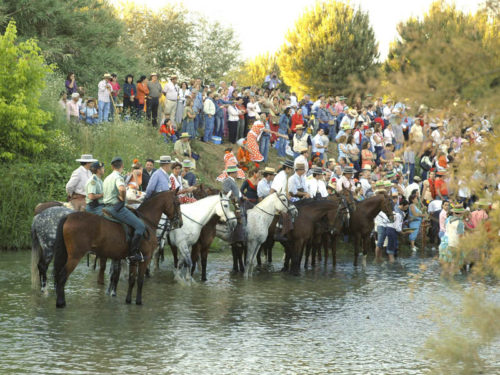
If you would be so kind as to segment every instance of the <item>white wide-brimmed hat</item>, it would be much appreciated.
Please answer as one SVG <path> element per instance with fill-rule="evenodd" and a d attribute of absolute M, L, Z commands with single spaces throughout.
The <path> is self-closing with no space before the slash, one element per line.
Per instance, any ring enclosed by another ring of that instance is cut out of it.
<path fill-rule="evenodd" d="M 160 159 L 155 161 L 156 163 L 163 164 L 168 164 L 172 163 L 172 160 L 170 156 L 166 155 L 164 156 L 160 156 Z"/>
<path fill-rule="evenodd" d="M 80 158 L 75 160 L 77 162 L 81 162 L 90 163 L 97 162 L 98 160 L 94 158 L 93 158 L 92 154 L 82 154 Z"/>

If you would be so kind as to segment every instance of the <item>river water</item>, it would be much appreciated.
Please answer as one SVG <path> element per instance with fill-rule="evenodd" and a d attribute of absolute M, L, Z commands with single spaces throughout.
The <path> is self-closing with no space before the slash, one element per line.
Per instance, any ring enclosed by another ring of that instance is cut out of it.
<path fill-rule="evenodd" d="M 397 266 L 375 265 L 369 261 L 366 268 L 353 268 L 351 255 L 342 255 L 335 270 L 321 266 L 295 277 L 280 273 L 281 259 L 276 251 L 274 264 L 247 280 L 230 273 L 230 251 L 226 249 L 209 255 L 208 268 L 208 282 L 185 286 L 174 282 L 170 255 L 158 272 L 145 282 L 142 306 L 124 304 L 126 283 L 121 279 L 117 298 L 106 296 L 103 287 L 96 284 L 97 273 L 81 263 L 69 279 L 66 290 L 67 309 L 56 309 L 53 289 L 47 297 L 30 289 L 30 252 L 2 253 L 0 264 L 0 374 L 326 374 L 426 374 L 433 365 L 422 358 L 421 349 L 427 337 L 437 329 L 427 314 L 439 304 L 442 297 L 458 300 L 458 292 L 439 277 L 439 265 L 432 257 L 404 255 Z M 491 373 L 500 373 L 499 357 L 491 354 L 492 358 L 485 358 L 490 364 Z M 412 274 L 420 271 L 422 267 L 426 269 L 412 288 Z M 498 288 L 489 287 L 494 300 L 500 301 Z M 499 346 L 488 352 L 498 353 Z"/>

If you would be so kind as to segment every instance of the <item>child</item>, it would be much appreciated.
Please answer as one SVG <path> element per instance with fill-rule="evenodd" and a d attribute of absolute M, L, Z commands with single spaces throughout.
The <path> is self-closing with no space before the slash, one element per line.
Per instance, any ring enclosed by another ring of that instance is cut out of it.
<path fill-rule="evenodd" d="M 95 102 L 93 99 L 89 99 L 85 108 L 82 109 L 82 115 L 85 120 L 86 124 L 93 125 L 98 123 L 98 115 L 97 110 L 95 107 Z"/>
<path fill-rule="evenodd" d="M 171 119 L 170 118 L 166 118 L 163 122 L 160 128 L 160 133 L 163 134 L 164 139 L 166 143 L 168 143 L 170 139 L 173 143 L 175 143 L 177 139 L 175 130 Z"/>

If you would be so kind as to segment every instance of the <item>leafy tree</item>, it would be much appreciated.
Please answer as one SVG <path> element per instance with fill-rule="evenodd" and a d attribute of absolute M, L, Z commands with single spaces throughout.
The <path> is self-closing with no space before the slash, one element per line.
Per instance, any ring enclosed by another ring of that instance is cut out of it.
<path fill-rule="evenodd" d="M 188 20 L 187 12 L 184 8 L 175 6 L 167 6 L 159 11 L 155 12 L 145 6 L 141 7 L 131 4 L 125 4 L 119 11 L 126 23 L 126 38 L 131 46 L 135 46 L 135 53 L 137 57 L 146 56 L 152 68 L 160 74 L 186 74 L 191 67 L 192 60 L 191 55 L 195 49 L 193 41 L 194 25 L 192 21 Z"/>
<path fill-rule="evenodd" d="M 122 74 L 129 71 L 134 71 L 139 64 L 137 59 L 131 52 L 133 46 L 123 44 L 122 36 L 124 32 L 123 21 L 117 18 L 113 7 L 105 1 L 99 0 L 36 0 L 0 0 L 0 21 L 7 16 L 16 20 L 19 36 L 23 39 L 36 38 L 44 56 L 47 62 L 56 64 L 58 70 L 66 74 L 71 71 L 76 73 L 78 84 L 95 84 L 100 78 L 104 72 L 116 72 Z"/>
<path fill-rule="evenodd" d="M 191 61 L 186 72 L 189 76 L 202 78 L 207 83 L 212 82 L 216 79 L 221 77 L 237 63 L 240 50 L 240 46 L 235 38 L 234 31 L 230 28 L 226 28 L 218 22 L 210 23 L 201 17 L 197 22 L 195 27 L 194 44 L 197 47 L 193 49 L 191 56 Z"/>
<path fill-rule="evenodd" d="M 265 77 L 272 72 L 276 72 L 280 77 L 280 70 L 277 61 L 278 53 L 271 54 L 267 51 L 266 53 L 258 55 L 254 58 L 248 60 L 238 67 L 227 74 L 228 81 L 235 79 L 240 86 L 261 86 L 265 80 Z"/>
<path fill-rule="evenodd" d="M 52 70 L 46 65 L 43 58 L 40 54 L 40 49 L 34 40 L 17 43 L 17 34 L 15 22 L 11 21 L 7 27 L 4 35 L 0 35 L 0 80 L 2 84 L 0 88 L 0 160 L 11 160 L 18 156 L 29 156 L 39 153 L 45 148 L 44 141 L 46 134 L 42 125 L 49 120 L 51 115 L 39 108 L 39 100 L 44 87 L 46 74 Z"/>
<path fill-rule="evenodd" d="M 313 94 L 326 93 L 334 91 L 338 93 L 343 92 L 348 88 L 348 76 L 359 74 L 371 68 L 378 53 L 373 30 L 369 23 L 368 14 L 363 12 L 359 9 L 355 10 L 349 5 L 332 0 L 317 2 L 315 6 L 305 12 L 295 23 L 295 28 L 287 33 L 285 42 L 278 57 L 278 61 L 285 83 L 299 94 L 309 93 Z"/>
<path fill-rule="evenodd" d="M 473 14 L 467 14 L 457 10 L 455 6 L 440 1 L 432 4 L 429 11 L 421 18 L 412 18 L 398 25 L 399 38 L 392 46 L 384 66 L 389 90 L 407 96 L 411 91 L 420 95 L 420 99 L 430 106 L 441 106 L 451 103 L 459 97 L 476 100 L 488 95 L 500 86 L 500 32 L 498 28 L 499 14 L 484 8 Z"/>

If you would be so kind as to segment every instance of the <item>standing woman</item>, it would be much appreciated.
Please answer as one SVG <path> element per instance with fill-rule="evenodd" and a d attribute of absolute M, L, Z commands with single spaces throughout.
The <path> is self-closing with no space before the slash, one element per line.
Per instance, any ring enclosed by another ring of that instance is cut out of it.
<path fill-rule="evenodd" d="M 374 167 L 373 164 L 374 164 L 373 160 L 374 158 L 373 154 L 370 150 L 370 142 L 368 141 L 364 141 L 362 147 L 361 155 L 362 161 L 361 167 L 362 169 L 366 166 Z"/>
<path fill-rule="evenodd" d="M 125 116 L 128 112 L 131 116 L 135 111 L 135 107 L 134 102 L 137 91 L 135 84 L 133 82 L 133 76 L 130 74 L 128 74 L 125 79 L 123 90 L 123 116 Z"/>
<path fill-rule="evenodd" d="M 290 132 L 290 109 L 288 106 L 284 111 L 280 118 L 279 123 L 279 128 L 278 133 L 287 136 Z M 286 153 L 287 139 L 280 137 L 277 142 L 277 150 L 278 156 L 282 157 L 286 157 Z"/>
<path fill-rule="evenodd" d="M 415 246 L 415 242 L 417 238 L 422 221 L 425 216 L 419 208 L 418 205 L 418 194 L 412 194 L 409 199 L 410 206 L 409 209 L 409 228 L 415 229 L 409 236 L 412 251 L 417 251 L 417 247 Z"/>
<path fill-rule="evenodd" d="M 273 96 L 271 101 L 270 112 L 270 129 L 275 132 L 279 132 L 279 125 L 280 117 L 281 113 L 279 103 L 279 99 L 277 96 Z M 273 134 L 271 137 L 271 144 L 273 144 L 277 140 L 277 136 Z"/>
<path fill-rule="evenodd" d="M 382 155 L 384 147 L 384 138 L 381 129 L 381 124 L 377 122 L 374 126 L 374 133 L 372 136 L 371 143 L 373 144 L 375 151 L 376 156 L 376 160 L 377 166 L 380 162 L 380 156 Z"/>
<path fill-rule="evenodd" d="M 359 160 L 359 149 L 352 134 L 350 134 L 347 139 L 346 146 L 347 152 L 348 150 L 348 157 L 350 161 L 354 166 L 354 167 L 357 171 L 361 171 Z"/>
<path fill-rule="evenodd" d="M 178 96 L 176 112 L 175 117 L 175 123 L 177 124 L 181 124 L 183 119 L 185 104 L 186 106 L 186 100 L 191 94 L 190 90 L 188 89 L 187 82 L 182 82 L 180 88 L 178 92 Z"/>
<path fill-rule="evenodd" d="M 136 86 L 137 90 L 137 94 L 135 100 L 136 109 L 137 113 L 137 119 L 141 119 L 143 114 L 145 111 L 145 105 L 146 97 L 149 96 L 149 90 L 147 85 L 148 81 L 146 76 L 142 75 L 138 81 Z"/>
<path fill-rule="evenodd" d="M 68 97 L 71 97 L 72 94 L 78 92 L 78 87 L 75 78 L 75 74 L 72 72 L 70 72 L 67 76 L 65 83 L 66 91 Z"/>
<path fill-rule="evenodd" d="M 234 103 L 228 106 L 228 129 L 229 135 L 228 139 L 230 143 L 235 144 L 237 140 L 237 136 L 239 120 L 239 117 L 241 113 L 239 109 L 237 108 L 235 103 Z"/>
<path fill-rule="evenodd" d="M 189 97 L 188 97 L 185 104 L 183 120 L 182 133 L 188 133 L 190 138 L 190 139 L 194 139 L 195 135 L 194 120 L 196 116 L 193 109 L 193 100 Z"/>
<path fill-rule="evenodd" d="M 258 201 L 257 187 L 261 177 L 259 169 L 255 168 L 249 172 L 249 178 L 244 181 L 240 189 L 241 195 L 242 193 L 242 198 L 245 202 L 244 203 L 246 209 L 251 209 Z"/>

